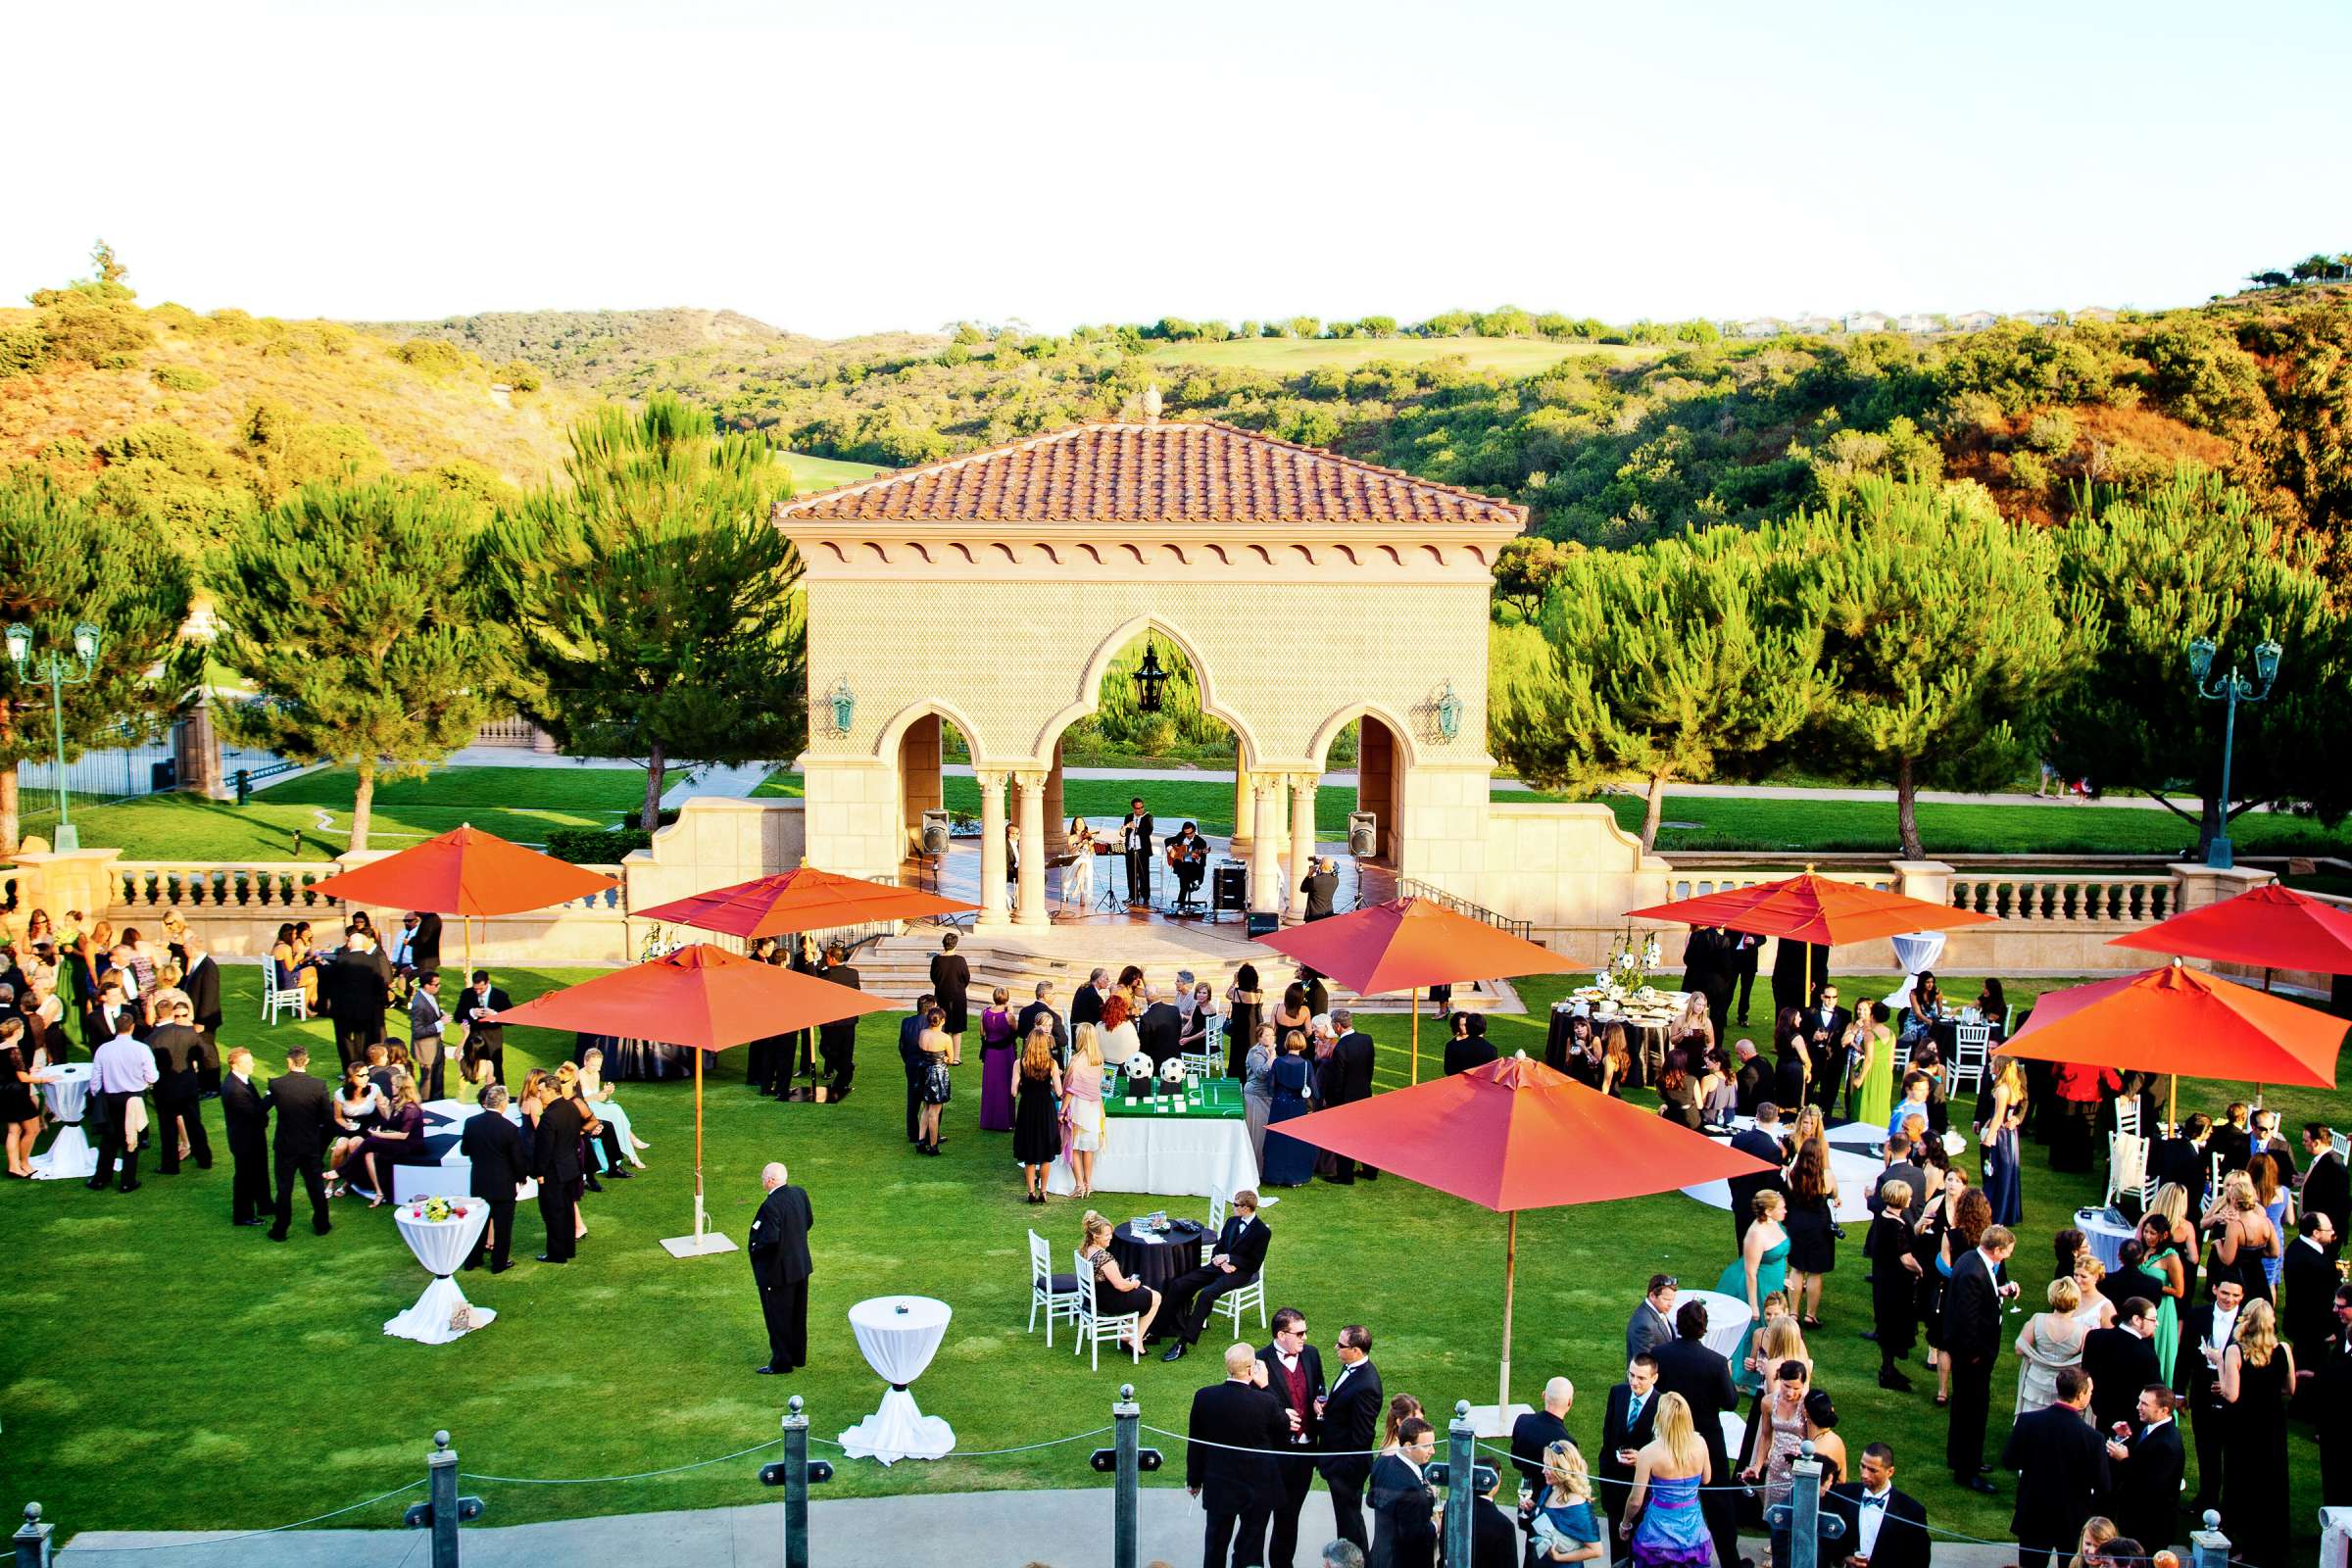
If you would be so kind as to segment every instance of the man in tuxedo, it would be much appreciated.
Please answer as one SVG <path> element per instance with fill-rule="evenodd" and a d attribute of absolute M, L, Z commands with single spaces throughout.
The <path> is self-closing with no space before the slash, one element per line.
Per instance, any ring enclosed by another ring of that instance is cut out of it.
<path fill-rule="evenodd" d="M 94 1057 L 97 1050 L 118 1036 L 120 1022 L 127 1016 L 134 1036 L 144 1034 L 144 1027 L 139 1008 L 127 999 L 120 980 L 111 975 L 98 986 L 98 1003 L 85 1019 L 85 1040 Z"/>
<path fill-rule="evenodd" d="M 149 1087 L 159 1082 L 155 1056 L 133 1032 L 136 1013 L 125 1007 L 113 1019 L 117 1033 L 94 1053 L 90 1085 L 91 1113 L 100 1133 L 95 1172 L 85 1185 L 92 1190 L 103 1190 L 113 1181 L 117 1161 L 121 1161 L 121 1190 L 125 1193 L 137 1190 L 138 1138 L 126 1128 L 128 1105 L 142 1099 Z"/>
<path fill-rule="evenodd" d="M 1730 1477 L 1732 1470 L 1724 1441 L 1721 1415 L 1738 1407 L 1739 1397 L 1728 1360 L 1703 1343 L 1709 1315 L 1703 1301 L 1683 1301 L 1676 1313 L 1677 1338 L 1652 1349 L 1658 1367 L 1657 1392 L 1681 1395 L 1690 1406 L 1694 1425 L 1706 1446 L 1712 1476 Z M 1707 1528 L 1716 1547 L 1719 1564 L 1738 1564 L 1737 1510 L 1732 1492 L 1711 1489 L 1700 1494 Z"/>
<path fill-rule="evenodd" d="M 910 1015 L 902 1020 L 898 1040 L 898 1051 L 902 1060 L 906 1082 L 906 1136 L 908 1143 L 917 1143 L 922 1092 L 928 1066 L 928 1057 L 918 1043 L 936 1002 L 935 995 L 927 993 L 919 997 Z"/>
<path fill-rule="evenodd" d="M 790 1185 L 786 1164 L 770 1162 L 762 1169 L 761 1184 L 765 1195 L 749 1233 L 747 1251 L 758 1288 L 770 1349 L 768 1360 L 755 1370 L 761 1374 L 785 1374 L 808 1366 L 807 1338 L 808 1282 L 813 1271 L 807 1237 L 812 1225 L 812 1210 L 807 1190 Z"/>
<path fill-rule="evenodd" d="M 1330 917 L 1334 912 L 1339 880 L 1335 863 L 1330 858 L 1320 858 L 1313 862 L 1313 869 L 1303 877 L 1300 886 L 1305 896 L 1304 920 L 1310 922 Z"/>
<path fill-rule="evenodd" d="M 1110 974 L 1106 968 L 1096 967 L 1091 972 L 1087 982 L 1074 996 L 1069 1012 L 1068 1024 L 1073 1031 L 1079 1024 L 1092 1023 L 1100 1026 L 1104 1006 L 1110 992 Z M 1024 1039 L 1028 1031 L 1025 1022 L 1019 1036 Z M 1039 998 L 1042 1002 L 1048 994 L 1040 990 Z M 1025 1009 L 1023 1019 L 1029 1015 Z"/>
<path fill-rule="evenodd" d="M 1415 1416 L 1399 1423 L 1397 1453 L 1383 1455 L 1374 1465 L 1371 1478 L 1371 1500 L 1375 1521 L 1369 1568 L 1433 1568 L 1437 1554 L 1436 1496 L 1425 1478 L 1425 1468 L 1435 1456 L 1436 1441 L 1433 1425 Z"/>
<path fill-rule="evenodd" d="M 190 1022 L 202 1037 L 202 1062 L 199 1068 L 199 1093 L 207 1098 L 220 1093 L 221 1085 L 218 1034 L 224 1017 L 220 997 L 220 970 L 211 956 L 205 939 L 191 930 L 181 942 L 187 964 L 179 988 L 188 998 L 191 1013 Z"/>
<path fill-rule="evenodd" d="M 2092 1413 L 2094 1425 L 2104 1432 L 2132 1419 L 2139 1400 L 2139 1390 L 2161 1378 L 2158 1352 L 2152 1339 L 2157 1320 L 2155 1308 L 2148 1299 L 2134 1297 L 2120 1303 L 2113 1326 L 2088 1332 L 2079 1362 L 2093 1386 Z"/>
<path fill-rule="evenodd" d="M 1634 1310 L 1625 1330 L 1625 1348 L 1628 1360 L 1637 1358 L 1660 1345 L 1671 1342 L 1675 1336 L 1675 1318 L 1679 1282 L 1675 1275 L 1660 1273 L 1649 1276 L 1643 1299 Z"/>
<path fill-rule="evenodd" d="M 2105 1450 L 2113 1472 L 2113 1490 L 2106 1509 L 2121 1534 L 2136 1540 L 2151 1552 L 2169 1546 L 2177 1540 L 2180 1494 L 2184 1474 L 2184 1449 L 2174 1415 L 2175 1396 L 2169 1387 L 2151 1380 L 2136 1396 L 2132 1419 L 2117 1423 L 2100 1423 L 2109 1434 Z M 2114 1424 L 2124 1426 L 2127 1435 L 2120 1439 L 2111 1435 Z"/>
<path fill-rule="evenodd" d="M 1738 1022 L 1744 1026 L 1750 1022 L 1752 993 L 1758 973 L 1760 953 L 1764 939 L 1749 933 L 1728 932 L 1728 958 L 1731 971 L 1737 983 L 1737 1006 Z M 1728 1008 L 1726 1013 L 1715 1020 L 1719 1029 L 1730 1021 Z"/>
<path fill-rule="evenodd" d="M 1054 986 L 1050 980 L 1040 980 L 1036 985 L 1033 1002 L 1024 1007 L 1018 1017 L 1015 1038 L 1016 1048 L 1024 1049 L 1030 1035 L 1041 1021 L 1050 1027 L 1056 1061 L 1066 1064 L 1071 1037 L 1053 1002 Z M 1096 1021 L 1099 1027 L 1101 1014 L 1098 1009 Z M 1099 997 L 1097 1004 L 1099 1009 L 1103 999 Z"/>
<path fill-rule="evenodd" d="M 2300 1183 L 2300 1209 L 2328 1214 L 2337 1238 L 2342 1238 L 2352 1220 L 2352 1191 L 2349 1187 L 2344 1159 L 2333 1152 L 2331 1131 L 2325 1123 L 2307 1123 L 2302 1134 L 2308 1165 Z"/>
<path fill-rule="evenodd" d="M 1147 983 L 1143 988 L 1144 1008 L 1137 1020 L 1137 1046 L 1157 1067 L 1181 1055 L 1183 1021 L 1177 1008 L 1167 1001 L 1155 984 Z"/>
<path fill-rule="evenodd" d="M 1707 995 L 1711 1016 L 1720 1025 L 1723 1015 L 1713 1006 L 1718 988 L 1728 991 L 1728 967 L 1723 960 L 1728 957 L 1724 933 L 1716 927 L 1697 926 L 1689 931 L 1682 959 L 1684 966 L 1682 990 Z"/>
<path fill-rule="evenodd" d="M 1297 1456 L 1277 1460 L 1279 1489 L 1272 1506 L 1270 1535 L 1265 1561 L 1268 1568 L 1292 1568 L 1298 1538 L 1299 1512 L 1315 1474 L 1314 1452 L 1320 1446 L 1320 1421 L 1326 1394 L 1319 1351 L 1309 1342 L 1305 1316 L 1293 1307 L 1277 1308 L 1272 1319 L 1272 1343 L 1257 1351 L 1261 1386 L 1273 1396 L 1287 1427 L 1279 1446 L 1296 1450 Z"/>
<path fill-rule="evenodd" d="M 1210 1262 L 1174 1278 L 1164 1286 L 1160 1321 L 1174 1325 L 1175 1341 L 1161 1357 L 1171 1363 L 1182 1358 L 1202 1333 L 1217 1297 L 1257 1280 L 1271 1238 L 1270 1228 L 1258 1216 L 1259 1198 L 1255 1191 L 1247 1189 L 1233 1196 L 1231 1210 L 1220 1233 Z"/>
<path fill-rule="evenodd" d="M 2221 1358 L 2233 1338 L 2243 1298 L 2243 1286 L 2235 1279 L 2223 1279 L 2214 1284 L 2211 1298 L 2189 1309 L 2176 1359 L 2177 1381 L 2184 1379 L 2187 1408 L 2198 1470 L 2197 1492 L 2189 1506 L 2193 1516 L 2220 1506 L 2226 1469 L 2230 1413 L 2218 1388 Z"/>
<path fill-rule="evenodd" d="M 270 1102 L 252 1081 L 253 1058 L 251 1051 L 241 1047 L 229 1052 L 220 1096 L 225 1133 L 232 1165 L 232 1224 L 240 1227 L 262 1225 L 264 1213 L 271 1208 L 267 1138 Z"/>
<path fill-rule="evenodd" d="M 320 978 L 320 994 L 334 1025 L 336 1049 L 345 1065 L 364 1054 L 368 1047 L 382 1043 L 384 1018 L 390 1000 L 392 968 L 366 934 L 356 933 L 348 937 L 346 949 L 328 966 Z"/>
<path fill-rule="evenodd" d="M 530 1177 L 531 1155 L 523 1130 L 508 1118 L 509 1093 L 503 1085 L 484 1086 L 478 1110 L 464 1123 L 460 1136 L 460 1152 L 470 1161 L 468 1194 L 487 1202 L 491 1220 L 475 1241 L 464 1265 L 467 1270 L 479 1267 L 487 1250 L 492 1275 L 510 1269 L 514 1218 L 521 1185 Z"/>
<path fill-rule="evenodd" d="M 1997 1224 L 1984 1230 L 1978 1246 L 1955 1258 L 1944 1298 L 1944 1345 L 1953 1364 L 1946 1457 L 1956 1484 L 1967 1490 L 1989 1494 L 1995 1490 L 1984 1474 L 1983 1446 L 1990 1408 L 1991 1381 L 2002 1343 L 2002 1300 L 2017 1294 L 2018 1286 L 2006 1280 L 2004 1264 L 2016 1246 L 2013 1233 Z"/>
<path fill-rule="evenodd" d="M 1263 1568 L 1268 1521 L 1283 1489 L 1276 1457 L 1265 1451 L 1285 1447 L 1291 1435 L 1279 1404 L 1262 1385 L 1263 1371 L 1251 1347 L 1236 1343 L 1224 1354 L 1225 1381 L 1196 1392 L 1188 1424 L 1185 1481 L 1190 1494 L 1201 1499 L 1206 1512 L 1203 1568 Z"/>
<path fill-rule="evenodd" d="M 1768 1099 L 1757 1104 L 1753 1126 L 1735 1133 L 1729 1144 L 1732 1149 L 1764 1162 L 1768 1169 L 1732 1176 L 1727 1181 L 1735 1229 L 1735 1254 L 1743 1246 L 1745 1234 L 1754 1219 L 1754 1199 L 1765 1191 L 1788 1192 L 1782 1168 L 1786 1158 L 1782 1148 L 1781 1115 L 1778 1102 Z M 1635 1348 L 1629 1342 L 1629 1354 Z"/>
<path fill-rule="evenodd" d="M 1334 1106 L 1371 1098 L 1376 1050 L 1372 1036 L 1354 1029 L 1351 1011 L 1343 1008 L 1332 1011 L 1329 1019 L 1337 1037 L 1321 1080 L 1326 1106 Z M 1338 1155 L 1332 1181 L 1351 1185 L 1359 1171 L 1366 1181 L 1378 1179 L 1377 1168 Z"/>
<path fill-rule="evenodd" d="M 1520 1568 L 1524 1553 L 1512 1518 L 1501 1510 L 1497 1496 L 1501 1484 L 1500 1471 L 1490 1471 L 1488 1479 L 1468 1504 L 1472 1545 L 1469 1568 Z"/>
<path fill-rule="evenodd" d="M 1153 841 L 1153 818 L 1145 808 L 1143 799 L 1138 796 L 1131 801 L 1130 815 L 1120 824 L 1121 843 L 1125 863 L 1128 903 L 1131 907 L 1148 905 L 1151 891 L 1151 859 Z"/>
<path fill-rule="evenodd" d="M 1772 975 L 1772 1003 L 1776 1014 L 1787 1008 L 1806 1008 L 1810 1004 L 1809 989 L 1819 986 L 1829 972 L 1829 948 L 1823 945 L 1806 945 L 1785 937 L 1775 939 L 1775 960 Z"/>
<path fill-rule="evenodd" d="M 1820 985 L 1817 1000 L 1809 1006 L 1802 1021 L 1811 1073 L 1808 1100 L 1828 1114 L 1835 1111 L 1839 1088 L 1845 1076 L 1842 1070 L 1845 1034 L 1853 1022 L 1853 1013 L 1839 1005 L 1839 990 L 1833 982 Z"/>
<path fill-rule="evenodd" d="M 309 1052 L 299 1044 L 288 1051 L 286 1071 L 270 1080 L 267 1103 L 277 1119 L 273 1140 L 276 1193 L 275 1217 L 269 1237 L 281 1244 L 289 1238 L 295 1178 L 301 1177 L 311 1205 L 315 1233 L 324 1235 L 331 1229 L 321 1168 L 322 1157 L 334 1124 L 330 1087 L 308 1073 Z"/>
<path fill-rule="evenodd" d="M 213 1154 L 202 1112 L 201 1072 L 205 1050 L 203 1037 L 193 1026 L 191 1004 L 184 993 L 167 989 L 152 999 L 158 1023 L 146 1041 L 157 1064 L 154 1130 L 157 1140 L 159 1172 L 164 1175 L 177 1175 L 182 1131 L 198 1168 L 212 1169 Z"/>
<path fill-rule="evenodd" d="M 2336 1287 L 2332 1298 L 2337 1331 L 2302 1369 L 2312 1372 L 2310 1400 L 2314 1414 L 2321 1458 L 2323 1506 L 2352 1506 L 2352 1283 Z"/>
<path fill-rule="evenodd" d="M 2202 1113 L 2192 1113 L 2183 1118 L 2175 1137 L 2156 1139 L 2151 1146 L 2147 1161 L 2150 1178 L 2159 1185 L 2180 1185 L 2188 1195 L 2190 1211 L 2200 1211 L 2211 1168 L 2206 1152 L 2212 1134 L 2212 1119 Z"/>
<path fill-rule="evenodd" d="M 1932 1547 L 1925 1505 L 1894 1488 L 1895 1461 L 1892 1449 L 1881 1442 L 1865 1446 L 1860 1459 L 1858 1479 L 1834 1485 L 1822 1502 L 1822 1512 L 1841 1518 L 1845 1528 L 1838 1541 L 1824 1547 L 1825 1568 L 1929 1568 Z"/>
<path fill-rule="evenodd" d="M 460 995 L 456 1017 L 466 1034 L 467 1063 L 486 1055 L 492 1065 L 493 1080 L 504 1084 L 503 1044 L 504 1026 L 496 1017 L 513 1005 L 504 989 L 493 985 L 488 969 L 473 970 L 468 988 Z"/>
<path fill-rule="evenodd" d="M 414 911 L 415 926 L 409 945 L 409 961 L 416 971 L 438 970 L 441 966 L 442 916 L 435 911 Z"/>
<path fill-rule="evenodd" d="M 1370 1550 L 1362 1508 L 1364 1493 L 1385 1411 L 1385 1394 L 1378 1369 L 1369 1357 L 1373 1340 L 1364 1325 L 1344 1326 L 1337 1337 L 1335 1353 L 1342 1366 L 1323 1398 L 1319 1426 L 1323 1458 L 1317 1461 L 1330 1494 L 1337 1536 L 1364 1551 Z"/>
<path fill-rule="evenodd" d="M 846 1099 L 854 1080 L 857 1021 L 855 1016 L 822 1024 L 818 1028 L 818 1047 L 830 1084 L 827 1098 L 834 1102 Z M 858 971 L 848 963 L 847 947 L 837 942 L 826 947 L 825 965 L 819 976 L 825 980 L 852 990 L 862 990 Z"/>
<path fill-rule="evenodd" d="M 1573 1384 L 1565 1376 L 1555 1376 L 1545 1383 L 1541 1407 L 1516 1418 L 1509 1436 L 1510 1464 L 1520 1475 L 1527 1496 L 1540 1497 L 1544 1492 L 1544 1453 L 1550 1445 L 1561 1441 L 1575 1445 L 1565 1422 L 1575 1399 Z M 1533 1507 L 1521 1513 L 1518 1522 L 1522 1529 L 1533 1531 Z"/>
<path fill-rule="evenodd" d="M 1635 1458 L 1654 1434 L 1658 1363 L 1654 1353 L 1644 1350 L 1630 1357 L 1626 1381 L 1612 1388 L 1605 1400 L 1598 1465 L 1594 1473 L 1598 1494 L 1608 1524 L 1603 1540 L 1611 1558 L 1623 1551 L 1617 1527 L 1624 1513 L 1636 1468 Z"/>
<path fill-rule="evenodd" d="M 531 1168 L 539 1186 L 538 1205 L 544 1228 L 546 1249 L 535 1260 L 553 1264 L 567 1264 L 576 1254 L 576 1214 L 586 1173 L 579 1156 L 584 1120 L 578 1100 L 561 1094 L 540 1109 Z"/>
<path fill-rule="evenodd" d="M 1760 1056 L 1752 1040 L 1742 1037 L 1735 1046 L 1737 1065 L 1735 1070 L 1736 1111 L 1740 1116 L 1753 1117 L 1772 1092 L 1774 1077 L 1771 1064 Z"/>
<path fill-rule="evenodd" d="M 2333 1257 L 2337 1236 L 2326 1211 L 2307 1209 L 2297 1218 L 2297 1239 L 2286 1249 L 2281 1270 L 2285 1306 L 2280 1320 L 2283 1334 L 2296 1350 L 2298 1371 L 2312 1366 L 2335 1331 L 2331 1302 L 2337 1279 Z"/>
<path fill-rule="evenodd" d="M 2011 1528 L 2019 1544 L 2019 1568 L 2045 1568 L 2051 1552 L 2070 1555 L 2080 1539 L 2083 1524 L 2097 1508 L 2110 1487 L 2109 1456 L 2100 1436 L 2083 1418 L 2091 1394 L 2090 1379 L 2078 1367 L 2060 1367 L 2056 1380 L 2057 1402 L 2018 1418 L 2005 1447 L 2002 1464 L 2020 1474 Z"/>

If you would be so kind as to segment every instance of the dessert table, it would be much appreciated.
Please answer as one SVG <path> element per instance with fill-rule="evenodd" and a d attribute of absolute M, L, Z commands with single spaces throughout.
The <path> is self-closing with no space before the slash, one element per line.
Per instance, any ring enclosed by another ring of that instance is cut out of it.
<path fill-rule="evenodd" d="M 384 1324 L 384 1333 L 425 1344 L 447 1344 L 496 1319 L 495 1311 L 470 1304 L 453 1278 L 490 1220 L 488 1202 L 459 1200 L 446 1219 L 427 1218 L 423 1202 L 400 1204 L 395 1210 L 396 1228 L 418 1261 L 433 1277 L 416 1303 Z M 461 1311 L 467 1315 L 466 1327 L 454 1326 L 453 1317 Z"/>
<path fill-rule="evenodd" d="M 908 1387 L 926 1368 L 940 1344 L 953 1313 L 945 1301 L 914 1296 L 873 1298 L 855 1304 L 848 1315 L 860 1350 L 870 1367 L 890 1384 L 876 1412 L 843 1433 L 840 1439 L 846 1457 L 873 1457 L 886 1466 L 902 1458 L 937 1459 L 953 1450 L 956 1436 L 946 1420 L 921 1414 Z"/>
<path fill-rule="evenodd" d="M 62 1125 L 48 1152 L 30 1158 L 36 1179 L 88 1179 L 97 1171 L 97 1156 L 80 1126 L 87 1106 L 93 1064 L 86 1062 L 71 1062 L 44 1069 L 57 1075 L 56 1081 L 39 1085 L 51 1116 Z"/>

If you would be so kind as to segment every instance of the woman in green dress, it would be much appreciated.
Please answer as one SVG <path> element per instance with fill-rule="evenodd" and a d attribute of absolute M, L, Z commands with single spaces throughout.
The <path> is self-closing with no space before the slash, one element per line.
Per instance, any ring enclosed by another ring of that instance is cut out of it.
<path fill-rule="evenodd" d="M 1894 1035 L 1889 1022 L 1892 1013 L 1884 1002 L 1872 1002 L 1854 1027 L 1855 1061 L 1853 1082 L 1858 1092 L 1852 1118 L 1867 1126 L 1885 1127 L 1892 1109 Z"/>
<path fill-rule="evenodd" d="M 2127 1294 L 2141 1294 L 2156 1303 L 2157 1323 L 2154 1339 L 2162 1379 L 2169 1385 L 2173 1383 L 2180 1333 L 2180 1303 L 2185 1293 L 2186 1277 L 2183 1259 L 2169 1235 L 2169 1223 L 2160 1215 L 2147 1215 L 2135 1237 L 2124 1243 L 2119 1255 L 2119 1270 L 2131 1282 Z"/>
<path fill-rule="evenodd" d="M 1717 1293 L 1744 1299 L 1751 1313 L 1744 1336 L 1729 1358 L 1734 1368 L 1741 1367 L 1762 1318 L 1765 1298 L 1785 1290 L 1790 1245 L 1785 1226 L 1788 1200 L 1778 1191 L 1764 1191 L 1753 1196 L 1753 1219 L 1742 1242 L 1740 1256 L 1728 1266 L 1714 1287 Z"/>

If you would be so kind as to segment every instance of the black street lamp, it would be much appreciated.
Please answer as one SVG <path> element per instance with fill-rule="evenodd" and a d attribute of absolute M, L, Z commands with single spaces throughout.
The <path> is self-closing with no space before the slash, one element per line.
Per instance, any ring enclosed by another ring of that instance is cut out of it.
<path fill-rule="evenodd" d="M 2275 682 L 2282 651 L 2278 642 L 2266 639 L 2254 651 L 2255 677 L 2251 679 L 2240 675 L 2235 665 L 2216 681 L 2209 681 L 2217 649 L 2211 639 L 2197 638 L 2189 646 L 2189 667 L 2196 690 L 2203 698 L 2227 703 L 2224 752 L 2218 799 L 2217 830 L 2208 843 L 2205 863 L 2212 868 L 2230 868 L 2233 863 L 2233 851 L 2228 835 L 2235 710 L 2239 703 L 2258 703 L 2267 699 Z"/>
<path fill-rule="evenodd" d="M 1133 676 L 1138 696 L 1139 711 L 1152 713 L 1162 711 L 1162 688 L 1170 677 L 1169 672 L 1158 663 L 1154 645 L 1148 642 L 1146 658 Z"/>
<path fill-rule="evenodd" d="M 84 621 L 73 627 L 74 662 L 55 651 L 35 657 L 33 628 L 19 622 L 5 627 L 6 650 L 21 678 L 47 683 L 52 697 L 59 822 L 53 838 L 53 848 L 61 853 L 79 850 L 77 832 L 70 821 L 61 693 L 66 686 L 86 684 L 93 678 L 103 639 L 98 628 Z"/>

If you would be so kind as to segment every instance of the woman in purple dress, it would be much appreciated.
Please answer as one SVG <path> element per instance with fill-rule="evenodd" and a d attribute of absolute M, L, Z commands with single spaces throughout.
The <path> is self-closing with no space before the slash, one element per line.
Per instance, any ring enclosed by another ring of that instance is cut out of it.
<path fill-rule="evenodd" d="M 1707 1447 L 1697 1434 L 1690 1406 L 1680 1394 L 1660 1395 L 1653 1440 L 1640 1451 L 1620 1534 L 1631 1537 L 1631 1555 L 1638 1568 L 1705 1568 L 1714 1561 L 1714 1548 L 1701 1512 L 1699 1489 L 1710 1481 Z"/>
<path fill-rule="evenodd" d="M 389 1106 L 380 1125 L 369 1131 L 355 1155 L 360 1173 L 359 1182 L 374 1194 L 368 1207 L 379 1206 L 392 1196 L 392 1168 L 399 1164 L 427 1164 L 435 1161 L 424 1144 L 425 1119 L 413 1080 L 405 1070 L 395 1070 L 386 1100 Z"/>
<path fill-rule="evenodd" d="M 981 1131 L 1011 1132 L 1014 1126 L 1013 1075 L 1017 1053 L 1014 1038 L 1015 1020 L 1008 1007 L 1009 991 L 1000 985 L 992 993 L 992 1004 L 980 1014 L 982 1080 L 979 1124 Z"/>

